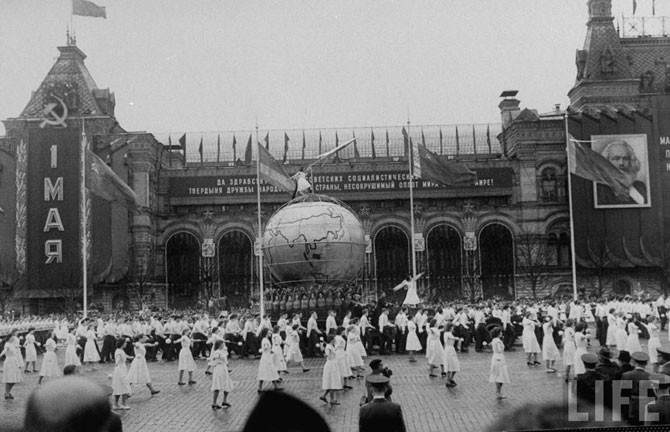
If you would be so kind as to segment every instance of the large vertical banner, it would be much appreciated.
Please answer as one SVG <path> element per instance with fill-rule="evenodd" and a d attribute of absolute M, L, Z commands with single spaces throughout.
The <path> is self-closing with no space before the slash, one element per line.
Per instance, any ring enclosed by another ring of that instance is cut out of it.
<path fill-rule="evenodd" d="M 663 197 L 663 213 L 665 237 L 663 245 L 667 245 L 670 241 L 670 95 L 658 96 L 654 98 L 654 117 L 656 129 L 654 134 L 656 143 L 659 149 L 659 160 L 660 165 L 659 169 L 661 181 Z"/>
<path fill-rule="evenodd" d="M 30 290 L 57 291 L 65 284 L 71 285 L 79 282 L 81 269 L 80 232 L 80 130 L 69 129 L 34 129 L 30 131 L 28 143 L 27 184 L 27 264 L 28 286 Z"/>

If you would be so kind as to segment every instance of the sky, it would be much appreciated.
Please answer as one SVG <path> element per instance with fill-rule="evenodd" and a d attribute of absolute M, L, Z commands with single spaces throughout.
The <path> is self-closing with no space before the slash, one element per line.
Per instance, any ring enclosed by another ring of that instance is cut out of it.
<path fill-rule="evenodd" d="M 261 129 L 301 129 L 343 127 L 398 126 L 410 120 L 415 125 L 499 123 L 499 95 L 503 90 L 516 89 L 522 106 L 547 113 L 559 102 L 564 109 L 575 78 L 575 50 L 583 47 L 588 13 L 585 0 L 443 0 L 405 1 L 383 0 L 236 0 L 93 0 L 107 9 L 107 18 L 73 17 L 78 47 L 87 55 L 86 64 L 99 88 L 108 88 L 116 94 L 116 118 L 125 130 L 157 133 L 252 130 L 258 122 Z M 57 46 L 65 45 L 65 31 L 70 22 L 71 0 L 1 0 L 3 20 L 0 29 L 0 119 L 18 117 L 58 56 Z M 632 0 L 613 0 L 615 17 L 632 14 Z M 639 0 L 638 15 L 651 15 L 651 1 Z M 0 124 L 0 136 L 6 132 Z"/>

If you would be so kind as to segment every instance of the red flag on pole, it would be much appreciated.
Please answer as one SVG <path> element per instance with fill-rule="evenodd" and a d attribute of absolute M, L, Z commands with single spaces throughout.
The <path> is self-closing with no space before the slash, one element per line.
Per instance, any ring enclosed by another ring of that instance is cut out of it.
<path fill-rule="evenodd" d="M 200 145 L 199 146 L 199 150 L 201 166 L 202 166 L 204 161 L 203 154 L 203 139 L 201 135 Z"/>
<path fill-rule="evenodd" d="M 446 186 L 461 185 L 471 185 L 477 181 L 477 174 L 469 169 L 463 164 L 453 161 L 446 160 L 437 156 L 421 144 L 416 144 L 418 151 L 418 162 L 414 164 L 420 166 L 419 170 L 415 169 L 414 174 L 418 177 L 438 183 Z"/>
<path fill-rule="evenodd" d="M 375 136 L 373 131 L 371 128 L 371 153 L 372 159 L 376 159 L 376 153 L 374 144 L 375 138 Z"/>
<path fill-rule="evenodd" d="M 245 165 L 251 165 L 252 161 L 252 135 L 250 134 L 247 144 L 245 152 Z"/>
<path fill-rule="evenodd" d="M 295 188 L 295 184 L 286 173 L 280 163 L 274 159 L 267 149 L 258 143 L 259 161 L 259 173 L 261 178 L 268 183 L 273 185 L 282 190 L 293 193 Z"/>
<path fill-rule="evenodd" d="M 284 148 L 283 163 L 286 163 L 287 161 L 288 149 L 289 151 L 288 143 L 290 139 L 289 138 L 286 132 L 285 131 L 284 138 Z"/>

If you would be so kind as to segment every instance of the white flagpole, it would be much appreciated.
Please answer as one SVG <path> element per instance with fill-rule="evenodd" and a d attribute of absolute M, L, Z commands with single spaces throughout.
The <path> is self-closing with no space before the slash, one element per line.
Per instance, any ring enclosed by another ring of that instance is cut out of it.
<path fill-rule="evenodd" d="M 84 118 L 82 117 L 81 157 L 81 184 L 80 188 L 81 210 L 81 224 L 82 266 L 83 290 L 83 316 L 87 317 L 87 240 L 86 236 L 87 232 L 86 190 L 86 185 L 85 181 L 86 173 L 86 138 Z"/>
<path fill-rule="evenodd" d="M 411 235 L 410 233 L 412 272 L 412 279 L 416 278 L 416 254 L 414 238 L 414 211 L 413 188 L 413 162 L 414 151 L 410 133 L 410 121 L 408 117 L 407 126 L 407 134 L 409 155 L 408 159 L 409 163 L 409 182 L 410 204 L 410 223 Z"/>
<path fill-rule="evenodd" d="M 570 144 L 569 140 L 568 123 L 568 114 L 566 109 L 564 116 L 564 129 L 566 146 L 567 164 L 567 174 L 569 207 L 570 223 L 571 258 L 573 293 L 574 300 L 577 300 L 578 296 L 577 283 L 577 276 L 574 234 L 574 221 L 572 199 L 571 175 L 570 156 L 569 148 Z"/>
<path fill-rule="evenodd" d="M 257 171 L 256 185 L 257 189 L 257 210 L 258 232 L 257 239 L 259 250 L 258 263 L 259 261 L 259 278 L 260 284 L 259 288 L 260 298 L 260 308 L 261 320 L 264 316 L 264 285 L 263 262 L 262 237 L 261 205 L 260 192 L 260 153 L 258 147 L 259 143 L 258 128 L 258 122 L 256 125 L 256 137 Z"/>

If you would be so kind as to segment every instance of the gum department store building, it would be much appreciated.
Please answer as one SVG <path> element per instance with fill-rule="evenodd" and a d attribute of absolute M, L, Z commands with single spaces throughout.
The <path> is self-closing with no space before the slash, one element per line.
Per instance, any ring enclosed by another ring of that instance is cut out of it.
<path fill-rule="evenodd" d="M 52 311 L 56 301 L 80 292 L 78 150 L 83 127 L 92 150 L 135 191 L 142 205 L 138 213 L 89 195 L 86 231 L 90 240 L 89 267 L 90 302 L 114 309 L 137 304 L 140 297 L 159 306 L 182 306 L 206 297 L 226 297 L 231 304 L 244 304 L 258 296 L 258 265 L 254 243 L 257 234 L 255 162 L 247 150 L 258 138 L 291 175 L 314 160 L 315 156 L 354 136 L 359 138 L 333 161 L 312 170 L 314 192 L 333 196 L 348 205 L 362 221 L 368 242 L 363 269 L 354 285 L 367 299 L 391 288 L 411 273 L 408 165 L 401 124 L 392 127 L 185 133 L 186 148 L 179 145 L 180 134 L 169 135 L 125 131 L 114 117 L 115 98 L 109 89 L 99 89 L 85 66 L 85 55 L 71 38 L 19 116 L 4 120 L 6 135 L 0 139 L 0 272 L 5 286 L 15 286 L 14 306 L 26 312 Z M 443 157 L 460 161 L 478 174 L 478 182 L 471 186 L 443 187 L 421 180 L 414 181 L 414 207 L 417 272 L 426 272 L 418 287 L 421 297 L 446 299 L 477 296 L 536 297 L 572 292 L 570 233 L 564 118 L 560 109 L 547 113 L 522 108 L 513 91 L 500 101 L 501 124 L 409 126 L 410 137 Z M 646 134 L 648 146 L 651 205 L 637 209 L 594 209 L 592 183 L 573 177 L 578 288 L 586 294 L 630 293 L 640 288 L 655 292 L 666 286 L 666 217 L 663 211 L 668 171 L 664 144 L 670 116 L 670 38 L 664 35 L 628 35 L 614 24 L 610 0 L 590 0 L 585 47 L 576 52 L 576 81 L 570 92 L 568 129 L 582 141 L 599 134 Z M 262 183 L 261 194 L 263 222 L 291 198 L 288 194 Z M 49 143 L 57 143 L 63 149 L 56 163 L 51 158 Z M 464 250 L 464 238 L 475 233 L 476 250 Z M 266 300 L 272 301 L 273 282 L 265 271 Z M 46 265 L 48 251 L 62 254 Z M 56 180 L 63 177 L 60 197 Z"/>

